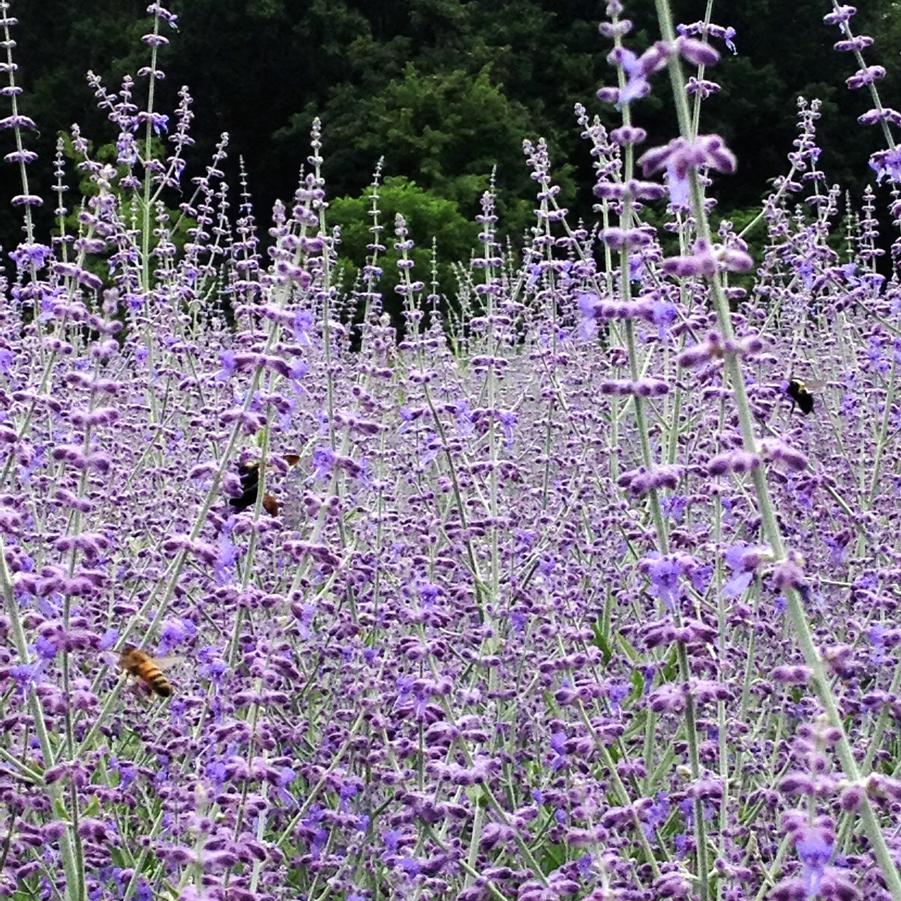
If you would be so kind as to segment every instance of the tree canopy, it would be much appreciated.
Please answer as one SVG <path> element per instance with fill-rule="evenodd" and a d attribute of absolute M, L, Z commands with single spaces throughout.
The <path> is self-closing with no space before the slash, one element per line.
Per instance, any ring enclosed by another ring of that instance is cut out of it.
<path fill-rule="evenodd" d="M 330 197 L 361 197 L 381 156 L 385 175 L 405 178 L 471 216 L 495 166 L 503 231 L 519 234 L 532 207 L 530 184 L 521 149 L 522 138 L 547 137 L 566 206 L 588 214 L 592 202 L 590 158 L 578 135 L 572 108 L 579 101 L 613 123 L 613 114 L 593 97 L 612 72 L 605 59 L 610 47 L 596 29 L 603 10 L 595 0 L 245 0 L 171 0 L 181 28 L 160 57 L 168 78 L 159 86 L 161 99 L 172 106 L 178 86 L 189 84 L 195 100 L 196 161 L 205 161 L 222 131 L 230 131 L 232 160 L 244 156 L 258 213 L 264 218 L 275 197 L 290 199 L 315 115 L 323 119 L 325 171 Z M 736 55 L 726 53 L 710 75 L 723 89 L 704 103 L 703 130 L 721 132 L 740 160 L 738 176 L 721 182 L 718 195 L 725 211 L 753 206 L 766 188 L 766 180 L 781 172 L 794 135 L 794 100 L 800 95 L 824 101 L 819 131 L 828 178 L 855 187 L 867 179 L 867 155 L 878 145 L 878 136 L 857 126 L 855 118 L 868 108 L 868 97 L 848 92 L 843 81 L 854 70 L 854 59 L 831 50 L 838 33 L 821 22 L 828 5 L 820 0 L 750 0 L 714 11 L 714 20 L 736 28 Z M 40 12 L 28 4 L 19 9 L 16 57 L 25 91 L 19 105 L 42 129 L 37 148 L 46 164 L 34 168 L 38 188 L 47 191 L 56 132 L 77 121 L 101 143 L 114 139 L 96 109 L 83 73 L 92 68 L 113 88 L 124 73 L 145 65 L 146 48 L 138 41 L 146 22 L 143 2 L 43 0 Z M 901 83 L 901 20 L 892 0 L 874 0 L 854 23 L 877 39 L 867 59 L 889 70 L 883 86 L 889 106 Z M 674 133 L 670 106 L 653 93 L 635 106 L 635 118 L 654 140 L 666 140 Z M 626 41 L 639 52 L 657 37 L 652 0 L 626 3 L 636 28 Z M 17 217 L 6 206 L 0 216 L 0 238 L 6 248 L 18 242 Z M 675 10 L 684 23 L 703 17 L 705 3 L 681 0 Z M 6 167 L 0 185 L 6 198 L 18 192 L 16 172 Z"/>

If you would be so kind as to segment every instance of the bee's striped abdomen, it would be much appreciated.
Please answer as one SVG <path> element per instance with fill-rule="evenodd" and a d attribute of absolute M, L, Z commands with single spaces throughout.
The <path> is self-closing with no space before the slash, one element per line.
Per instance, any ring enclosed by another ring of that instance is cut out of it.
<path fill-rule="evenodd" d="M 173 692 L 171 684 L 151 657 L 133 646 L 129 645 L 123 648 L 120 658 L 120 666 L 130 675 L 139 679 L 147 685 L 150 690 L 162 697 L 170 697 Z"/>
<path fill-rule="evenodd" d="M 151 667 L 145 674 L 145 680 L 151 689 L 157 694 L 163 697 L 169 697 L 172 693 L 172 688 L 170 683 L 159 669 L 155 667 Z"/>

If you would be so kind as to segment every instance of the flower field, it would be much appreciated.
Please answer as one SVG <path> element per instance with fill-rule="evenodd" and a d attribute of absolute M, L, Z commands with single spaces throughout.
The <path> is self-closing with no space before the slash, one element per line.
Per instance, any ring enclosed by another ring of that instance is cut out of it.
<path fill-rule="evenodd" d="M 702 103 L 715 89 L 709 73 L 736 35 L 708 20 L 675 28 L 666 1 L 658 0 L 661 42 L 629 50 L 628 10 L 610 0 L 598 42 L 612 76 L 598 97 L 621 121 L 611 129 L 580 105 L 575 119 L 594 164 L 595 222 L 574 221 L 562 207 L 546 143 L 523 143 L 535 188 L 535 224 L 521 247 L 506 239 L 491 188 L 481 199 L 479 246 L 459 265 L 456 295 L 440 296 L 433 273 L 416 270 L 406 221 L 381 217 L 378 171 L 371 189 L 371 251 L 354 283 L 340 276 L 340 233 L 330 226 L 318 121 L 294 196 L 261 221 L 250 200 L 251 171 L 229 185 L 227 135 L 211 161 L 190 164 L 192 99 L 186 88 L 175 111 L 156 109 L 153 92 L 176 17 L 153 2 L 145 68 L 114 89 L 88 76 L 114 142 L 101 154 L 77 126 L 59 144 L 52 197 L 31 193 L 28 102 L 16 84 L 10 3 L 3 2 L 6 160 L 21 171 L 22 236 L 0 289 L 0 897 L 73 901 L 235 901 L 420 899 L 773 901 L 901 899 L 901 404 L 897 383 L 901 359 L 901 159 L 891 131 L 901 114 L 883 106 L 849 7 L 825 8 L 851 88 L 871 96 L 874 185 L 851 204 L 818 166 L 818 101 L 799 101 L 796 139 L 757 219 L 741 229 L 718 215 L 711 196 L 739 165 L 721 137 L 704 133 Z M 652 90 L 674 106 L 680 131 L 653 147 L 640 125 L 640 100 Z M 387 247 L 399 252 L 398 316 L 379 288 Z"/>

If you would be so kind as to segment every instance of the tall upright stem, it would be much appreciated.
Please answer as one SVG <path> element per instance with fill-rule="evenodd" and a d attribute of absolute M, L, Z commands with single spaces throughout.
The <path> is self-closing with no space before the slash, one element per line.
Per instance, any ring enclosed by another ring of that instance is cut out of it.
<path fill-rule="evenodd" d="M 830 724 L 840 735 L 836 748 L 845 776 L 853 783 L 859 783 L 861 778 L 822 660 L 815 645 L 799 591 L 794 587 L 784 590 L 788 603 L 788 612 L 806 663 L 813 673 L 812 682 Z M 861 807 L 861 816 L 866 833 L 894 901 L 901 901 L 901 879 L 869 799 L 865 795 Z M 737 408 L 744 449 L 753 454 L 757 449 L 752 415 L 738 356 L 732 351 L 725 354 L 725 368 Z M 783 561 L 787 554 L 768 487 L 764 467 L 753 469 L 752 477 L 764 534 L 777 561 Z M 687 139 L 691 138 L 691 123 L 681 64 L 677 56 L 670 56 L 668 67 L 681 135 Z M 699 239 L 710 244 L 711 231 L 704 206 L 703 191 L 695 169 L 688 171 L 691 201 Z M 711 292 L 718 325 L 724 341 L 730 341 L 734 336 L 729 306 L 718 273 L 710 277 Z M 668 0 L 654 0 L 663 39 L 672 44 L 676 39 Z"/>

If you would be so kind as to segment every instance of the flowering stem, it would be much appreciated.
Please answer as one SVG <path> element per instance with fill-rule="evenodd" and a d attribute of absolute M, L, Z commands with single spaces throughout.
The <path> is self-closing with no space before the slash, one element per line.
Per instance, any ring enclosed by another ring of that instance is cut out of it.
<path fill-rule="evenodd" d="M 872 474 L 867 499 L 868 505 L 872 507 L 876 494 L 890 425 L 896 387 L 897 353 L 892 355 L 892 365 L 883 408 L 883 416 L 876 446 L 875 458 L 872 465 Z"/>
<path fill-rule="evenodd" d="M 764 876 L 760 889 L 755 897 L 754 901 L 762 901 L 767 892 L 774 884 L 774 878 L 780 869 L 791 843 L 790 836 L 786 835 L 782 840 L 778 849 L 772 866 Z"/>
<path fill-rule="evenodd" d="M 329 766 L 325 769 L 314 787 L 308 791 L 306 799 L 275 843 L 277 847 L 282 847 L 314 801 L 332 773 L 337 767 L 356 736 L 357 732 L 365 720 L 365 713 L 360 713 L 348 731 L 347 737 L 337 751 Z M 375 681 L 381 676 L 379 672 Z"/>
<path fill-rule="evenodd" d="M 704 94 L 699 85 L 699 88 L 695 96 L 692 114 L 691 131 L 691 137 L 697 137 L 700 120 L 701 106 Z M 706 41 L 707 35 L 707 27 L 710 23 L 712 15 L 713 0 L 707 0 L 704 18 L 704 22 L 705 30 L 700 34 Z M 703 63 L 698 66 L 697 77 L 698 81 L 702 81 L 705 71 L 705 67 Z"/>
<path fill-rule="evenodd" d="M 474 879 L 480 878 L 485 879 L 481 875 L 475 868 L 471 860 L 459 860 L 458 865 L 467 873 L 467 885 L 471 884 Z M 494 886 L 490 880 L 486 880 L 484 884 L 485 890 L 497 901 L 510 901 L 510 899 Z M 448 848 L 437 836 L 431 826 L 426 824 L 424 828 L 425 834 L 436 843 L 439 849 L 446 852 Z"/>
<path fill-rule="evenodd" d="M 628 807 L 632 807 L 628 792 L 619 775 L 616 763 L 613 759 L 608 748 L 604 745 L 591 723 L 583 704 L 579 702 L 579 710 L 584 724 L 594 742 L 621 805 Z M 632 815 L 636 834 L 643 851 L 645 860 L 648 864 L 655 879 L 660 878 L 660 871 L 652 849 L 645 834 L 637 812 L 632 808 Z"/>
<path fill-rule="evenodd" d="M 0 591 L 3 595 L 16 650 L 23 667 L 29 667 L 30 657 L 26 637 L 15 598 L 7 564 L 2 535 L 0 535 Z M 66 901 L 83 901 L 83 860 L 76 850 L 79 846 L 78 838 L 73 824 L 69 822 L 59 841 L 66 881 Z M 37 735 L 46 767 L 52 766 L 55 757 L 44 719 L 42 706 L 32 682 L 27 688 L 28 696 Z M 60 783 L 54 782 L 47 787 L 54 812 L 64 820 L 68 821 Z"/>
<path fill-rule="evenodd" d="M 830 725 L 838 731 L 837 751 L 846 777 L 853 783 L 859 783 L 860 774 L 820 657 L 812 637 L 800 594 L 795 588 L 787 588 L 788 613 L 798 638 L 805 661 L 813 674 L 813 685 L 825 710 Z M 894 901 L 901 901 L 901 879 L 869 799 L 864 797 L 861 807 L 863 825 Z M 752 416 L 740 365 L 736 352 L 725 353 L 725 368 L 729 378 L 738 413 L 744 449 L 751 454 L 757 451 Z M 785 560 L 786 552 L 769 493 L 764 467 L 759 466 L 753 470 L 752 477 L 765 536 L 777 561 Z M 668 66 L 681 133 L 686 139 L 690 134 L 689 112 L 684 92 L 684 82 L 680 63 L 677 57 L 671 55 Z M 688 172 L 691 199 L 699 239 L 710 245 L 711 233 L 704 206 L 703 192 L 695 169 Z M 718 273 L 713 273 L 710 281 L 717 321 L 724 340 L 731 341 L 734 337 L 729 306 Z M 663 39 L 672 45 L 675 36 L 668 0 L 654 0 Z"/>
<path fill-rule="evenodd" d="M 473 879 L 476 874 L 475 865 L 477 861 L 479 844 L 481 838 L 483 817 L 484 818 L 484 805 L 477 805 L 472 823 L 470 843 L 466 862 L 467 864 L 467 876 L 464 882 L 464 888 L 468 888 L 472 883 Z"/>
<path fill-rule="evenodd" d="M 871 80 L 867 85 L 874 107 L 882 114 L 884 109 L 875 81 Z M 880 125 L 888 148 L 894 150 L 896 146 L 892 133 L 884 116 L 880 116 Z M 852 40 L 854 36 L 848 19 L 844 19 L 841 24 L 841 29 L 847 40 Z M 853 53 L 859 69 L 863 70 L 867 68 L 863 55 L 859 49 L 855 49 Z M 837 11 L 840 7 L 837 0 L 833 0 L 833 9 Z"/>
<path fill-rule="evenodd" d="M 707 845 L 702 799 L 696 798 L 693 804 L 693 823 L 696 848 L 698 885 L 701 901 L 707 901 L 709 889 L 708 884 Z M 700 779 L 701 771 L 694 698 L 688 693 L 685 704 L 685 729 L 692 779 L 696 782 Z M 653 461 L 642 399 L 637 392 L 633 395 L 636 423 L 644 466 L 650 471 L 653 467 Z M 655 528 L 660 554 L 665 555 L 669 553 L 668 535 L 656 488 L 652 488 L 648 495 L 652 519 Z M 640 376 L 633 321 L 627 318 L 624 329 L 632 381 L 636 382 Z M 628 245 L 624 244 L 620 257 L 621 300 L 627 303 L 631 298 L 631 290 Z M 680 677 L 687 686 L 691 675 L 690 661 L 683 642 L 676 642 L 676 648 Z M 623 178 L 627 183 L 633 176 L 634 146 L 630 142 L 625 149 Z M 631 226 L 632 208 L 628 194 L 621 210 L 620 226 L 624 231 Z M 631 126 L 631 111 L 628 103 L 623 105 L 623 127 Z M 620 91 L 625 88 L 625 74 L 621 66 L 617 68 Z M 677 606 L 673 614 L 676 624 L 680 622 L 680 613 Z M 615 41 L 617 48 L 621 47 L 621 37 L 617 34 Z M 683 92 L 682 103 L 687 113 L 687 106 Z M 649 720 L 645 728 L 651 728 Z"/>
<path fill-rule="evenodd" d="M 150 847 L 143 847 L 140 855 L 134 865 L 132 874 L 123 894 L 122 901 L 130 901 L 131 897 L 137 889 L 138 883 L 140 876 L 150 852 Z M 162 824 L 165 811 L 161 809 L 154 820 L 147 835 L 147 839 L 155 839 Z"/>
<path fill-rule="evenodd" d="M 455 466 L 448 442 L 445 427 L 436 410 L 427 384 L 423 384 L 423 389 L 425 398 L 436 426 L 447 463 L 459 516 L 466 538 L 467 555 L 474 580 L 474 586 L 480 602 L 481 617 L 484 622 L 487 618 L 487 613 L 485 609 L 485 583 L 480 572 L 471 539 L 468 535 L 467 519 L 459 482 Z"/>
<path fill-rule="evenodd" d="M 143 200 L 141 212 L 142 217 L 141 232 L 141 283 L 148 306 L 151 286 L 150 258 L 152 173 L 151 166 L 152 155 L 153 115 L 158 49 L 156 43 L 151 42 L 151 56 L 148 79 L 147 117 L 145 131 Z M 148 354 L 148 368 L 152 371 L 154 364 L 154 343 L 151 332 L 151 318 L 148 314 L 146 318 L 145 343 Z M 159 37 L 159 14 L 154 14 L 153 37 Z M 151 410 L 155 419 L 155 396 L 150 392 Z"/>

